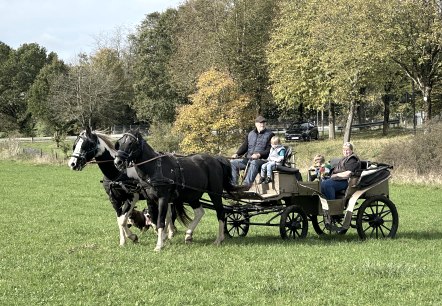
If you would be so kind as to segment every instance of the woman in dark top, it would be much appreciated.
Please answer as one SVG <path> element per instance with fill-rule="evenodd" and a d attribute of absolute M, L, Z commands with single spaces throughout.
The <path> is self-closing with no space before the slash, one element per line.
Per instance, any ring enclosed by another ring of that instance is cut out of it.
<path fill-rule="evenodd" d="M 331 173 L 330 179 L 324 180 L 321 183 L 321 193 L 324 194 L 327 200 L 332 200 L 336 199 L 336 192 L 338 191 L 345 190 L 348 186 L 348 180 L 353 173 L 360 168 L 360 161 L 358 157 L 353 153 L 353 146 L 350 142 L 346 142 L 343 146 L 343 154 L 344 156 L 333 169 Z"/>

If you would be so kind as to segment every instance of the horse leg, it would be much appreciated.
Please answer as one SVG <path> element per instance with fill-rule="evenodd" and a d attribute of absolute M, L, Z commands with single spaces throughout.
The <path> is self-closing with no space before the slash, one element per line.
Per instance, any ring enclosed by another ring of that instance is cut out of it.
<path fill-rule="evenodd" d="M 133 201 L 128 201 L 130 204 L 129 210 L 119 216 L 117 216 L 117 222 L 119 227 L 120 237 L 120 246 L 124 246 L 126 242 L 126 238 L 128 238 L 134 242 L 134 243 L 138 243 L 138 238 L 136 234 L 133 234 L 127 225 L 128 221 L 128 217 L 129 215 L 132 211 L 134 207 L 137 200 L 135 196 Z"/>
<path fill-rule="evenodd" d="M 221 197 L 217 196 L 213 196 L 213 197 L 209 195 L 210 196 L 215 208 L 219 225 L 217 237 L 215 241 L 214 242 L 215 245 L 220 245 L 225 238 L 224 231 L 224 223 L 225 217 L 224 208 L 222 204 L 222 200 Z"/>
<path fill-rule="evenodd" d="M 192 241 L 193 237 L 193 233 L 196 227 L 199 223 L 205 213 L 205 212 L 202 206 L 201 206 L 199 202 L 198 201 L 199 206 L 197 208 L 193 208 L 193 206 L 191 205 L 193 209 L 194 213 L 194 218 L 192 221 L 189 225 L 188 229 L 186 231 L 185 239 L 185 243 L 189 243 Z"/>
<path fill-rule="evenodd" d="M 166 223 L 167 213 L 169 204 L 168 202 L 168 198 L 163 197 L 158 199 L 158 213 L 157 228 L 158 234 L 156 247 L 155 247 L 154 251 L 160 251 L 164 246 L 164 242 L 166 238 L 167 235 L 165 231 L 164 231 Z"/>
<path fill-rule="evenodd" d="M 166 227 L 168 230 L 168 234 L 167 236 L 169 240 L 171 240 L 175 234 L 176 228 L 174 228 L 172 217 L 172 207 L 171 203 L 168 203 L 168 208 L 166 216 Z"/>

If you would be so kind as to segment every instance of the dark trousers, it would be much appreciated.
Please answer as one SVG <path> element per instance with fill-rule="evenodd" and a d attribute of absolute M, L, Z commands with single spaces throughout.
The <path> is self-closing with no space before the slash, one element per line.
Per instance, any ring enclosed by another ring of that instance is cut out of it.
<path fill-rule="evenodd" d="M 347 179 L 341 180 L 337 180 L 327 179 L 322 181 L 321 182 L 321 193 L 324 194 L 327 200 L 332 200 L 336 199 L 336 192 L 338 191 L 345 190 L 348 186 L 348 181 Z"/>

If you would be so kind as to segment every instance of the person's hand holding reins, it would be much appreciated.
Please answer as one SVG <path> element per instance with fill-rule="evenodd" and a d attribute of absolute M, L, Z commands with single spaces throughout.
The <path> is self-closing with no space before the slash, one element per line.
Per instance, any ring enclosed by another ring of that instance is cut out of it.
<path fill-rule="evenodd" d="M 261 156 L 260 153 L 254 153 L 251 155 L 251 159 L 260 159 Z"/>

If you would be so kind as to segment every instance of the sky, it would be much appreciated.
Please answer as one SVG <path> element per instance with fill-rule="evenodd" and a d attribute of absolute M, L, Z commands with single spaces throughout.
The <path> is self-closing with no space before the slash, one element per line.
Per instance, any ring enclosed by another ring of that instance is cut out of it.
<path fill-rule="evenodd" d="M 97 47 L 97 39 L 101 37 L 112 36 L 119 28 L 134 31 L 147 14 L 157 11 L 162 12 L 169 8 L 176 8 L 185 0 L 0 0 L 0 41 L 15 49 L 26 43 L 36 43 L 45 48 L 47 52 L 56 52 L 61 59 L 68 63 L 74 62 L 77 54 L 81 52 L 89 54 Z"/>

